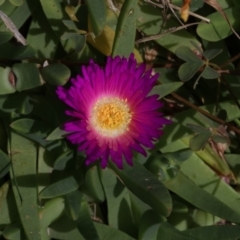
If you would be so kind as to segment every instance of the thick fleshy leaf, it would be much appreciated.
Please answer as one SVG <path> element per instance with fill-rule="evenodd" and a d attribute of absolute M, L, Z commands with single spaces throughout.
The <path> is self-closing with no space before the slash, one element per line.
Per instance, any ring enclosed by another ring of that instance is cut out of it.
<path fill-rule="evenodd" d="M 140 221 L 139 230 L 139 238 L 142 239 L 157 239 L 158 230 L 161 222 L 164 220 L 152 210 L 147 210 L 142 216 Z"/>
<path fill-rule="evenodd" d="M 143 201 L 148 204 L 160 214 L 164 216 L 168 216 L 171 212 L 172 208 L 172 200 L 170 195 L 168 191 L 161 182 L 144 167 L 137 162 L 134 162 L 134 168 L 125 165 L 123 170 L 119 170 L 114 164 L 111 164 L 111 167 L 119 177 L 124 183 L 129 190 Z"/>
<path fill-rule="evenodd" d="M 67 132 L 63 130 L 59 127 L 58 127 L 50 133 L 47 137 L 46 140 L 49 141 L 53 140 L 62 139 L 64 136 L 65 134 L 66 136 Z"/>
<path fill-rule="evenodd" d="M 173 179 L 171 181 L 165 182 L 165 184 L 170 190 L 174 192 L 181 197 L 197 207 L 213 214 L 219 217 L 233 222 L 240 223 L 240 214 L 236 212 L 228 206 L 210 194 L 199 187 L 186 176 L 181 172 L 179 172 L 177 176 Z M 191 191 L 188 190 L 191 189 Z"/>
<path fill-rule="evenodd" d="M 98 201 L 103 202 L 105 198 L 102 185 L 100 181 L 98 170 L 97 166 L 96 165 L 94 166 L 88 170 L 85 176 L 85 185 L 86 189 L 93 198 Z"/>
<path fill-rule="evenodd" d="M 187 235 L 182 232 L 179 231 L 173 227 L 168 223 L 161 223 L 159 228 L 158 231 L 157 239 L 170 240 L 176 240 L 174 239 L 181 240 L 198 240 L 198 238 L 194 236 L 191 236 L 191 237 Z"/>
<path fill-rule="evenodd" d="M 60 63 L 53 63 L 55 64 L 51 64 L 43 68 L 41 73 L 42 73 L 43 80 L 53 85 L 63 85 L 69 80 L 71 73 L 68 67 Z"/>
<path fill-rule="evenodd" d="M 20 107 L 19 105 L 18 112 L 23 115 L 27 115 L 31 113 L 33 109 L 33 105 L 31 101 L 31 98 L 27 96 L 23 99 L 21 106 L 20 104 Z"/>
<path fill-rule="evenodd" d="M 74 151 L 71 150 L 67 151 L 63 153 L 58 157 L 54 163 L 54 169 L 59 170 L 64 170 L 69 160 L 71 160 L 74 156 L 73 157 L 73 152 Z"/>
<path fill-rule="evenodd" d="M 58 197 L 60 198 L 54 198 L 46 202 L 46 204 L 39 210 L 40 228 L 40 232 L 42 239 L 49 239 L 49 235 L 48 230 L 49 225 L 56 221 L 63 213 L 65 208 L 65 203 L 64 198 Z"/>
<path fill-rule="evenodd" d="M 183 163 L 181 167 L 180 171 L 187 176 L 190 180 L 194 182 L 195 185 L 203 189 L 225 204 L 239 214 L 240 214 L 240 209 L 238 208 L 238 204 L 239 194 L 227 183 L 220 178 L 212 169 L 213 168 L 217 169 L 217 171 L 221 173 L 225 176 L 231 176 L 231 172 L 227 164 L 219 157 L 217 158 L 218 155 L 212 150 L 210 146 L 207 146 L 203 151 L 193 152 L 191 158 Z M 168 152 L 173 148 L 179 148 L 177 149 L 185 148 L 186 146 L 185 140 L 180 140 L 168 145 L 160 151 L 164 152 Z M 213 167 L 211 169 L 209 165 Z M 204 161 L 207 163 L 205 165 Z"/>
<path fill-rule="evenodd" d="M 35 53 L 35 51 L 32 47 L 28 45 L 29 46 L 17 46 L 13 45 L 10 43 L 7 42 L 0 45 L 0 53 L 1 51 L 0 59 L 1 59 L 20 60 L 32 57 L 34 57 Z"/>
<path fill-rule="evenodd" d="M 87 0 L 86 2 L 87 4 L 91 22 L 91 26 L 94 34 L 96 35 L 94 36 L 99 36 L 102 31 L 106 21 L 106 2 L 103 0 Z"/>
<path fill-rule="evenodd" d="M 9 157 L 1 150 L 0 151 L 0 179 L 6 175 L 9 170 L 11 162 L 10 161 Z"/>
<path fill-rule="evenodd" d="M 32 240 L 36 240 L 41 239 L 40 233 L 40 226 L 38 212 L 39 208 L 38 207 L 37 182 L 36 173 L 37 167 L 37 159 L 38 159 L 36 146 L 32 142 L 21 136 L 15 133 L 11 133 L 11 141 L 10 148 L 12 159 L 12 168 L 10 172 L 11 174 L 11 182 L 18 211 L 27 239 Z"/>
<path fill-rule="evenodd" d="M 4 203 L 8 202 L 7 201 L 7 197 L 9 190 L 9 182 L 5 182 L 0 188 L 0 210 L 1 214 L 5 214 L 3 213 L 7 211 L 3 208 L 5 207 L 5 208 L 7 207 Z M 4 224 L 1 222 L 1 218 L 0 220 L 0 224 Z"/>
<path fill-rule="evenodd" d="M 10 40 L 13 36 L 13 34 L 9 32 L 0 32 L 0 44 L 4 43 Z"/>
<path fill-rule="evenodd" d="M 206 144 L 207 144 L 210 137 L 211 137 L 212 134 L 209 130 L 209 132 L 200 133 L 196 135 L 190 139 L 190 148 L 195 151 L 198 151 L 203 149 Z"/>
<path fill-rule="evenodd" d="M 21 6 L 23 4 L 24 0 L 9 0 L 13 5 L 17 6 Z"/>
<path fill-rule="evenodd" d="M 66 221 L 66 216 L 64 215 L 49 227 L 49 234 L 52 238 L 57 239 L 67 240 L 72 239 L 84 240 L 85 239 L 79 232 L 75 227 L 75 223 L 70 221 L 70 220 Z M 115 228 L 108 226 L 104 224 L 98 223 L 95 222 L 94 225 L 97 231 L 98 235 L 100 239 L 109 240 L 136 240 L 125 233 Z"/>
<path fill-rule="evenodd" d="M 75 179 L 71 176 L 69 177 L 68 177 L 58 181 L 43 189 L 39 195 L 41 199 L 42 198 L 44 199 L 47 198 L 51 198 L 65 195 L 74 191 L 78 189 L 79 186 Z"/>
<path fill-rule="evenodd" d="M 20 222 L 18 221 L 19 222 L 15 222 L 9 225 L 4 229 L 3 234 L 4 238 L 6 239 L 17 240 L 21 240 L 22 230 Z"/>
<path fill-rule="evenodd" d="M 128 57 L 133 51 L 134 50 L 134 46 L 136 30 L 136 8 L 137 2 L 136 0 L 133 0 L 129 1 L 125 1 L 121 9 L 120 15 L 119 16 L 117 25 L 116 32 L 113 45 L 112 56 L 118 56 L 116 55 Z"/>
<path fill-rule="evenodd" d="M 205 239 L 212 240 L 217 240 L 215 239 L 222 240 L 233 240 L 239 238 L 240 226 L 236 226 L 227 225 L 223 226 L 208 226 L 188 229 L 182 233 L 191 237 L 195 236 L 200 240 L 207 240 Z"/>
<path fill-rule="evenodd" d="M 80 212 L 80 207 L 82 199 L 83 196 L 81 192 L 77 191 L 75 191 L 70 193 L 65 196 L 66 208 L 67 212 L 74 221 L 75 221 L 79 218 Z"/>
<path fill-rule="evenodd" d="M 132 204 L 130 201 L 130 195 L 127 190 L 119 180 L 116 175 L 112 170 L 108 169 L 105 169 L 100 171 L 101 180 L 104 190 L 106 198 L 108 211 L 108 219 L 109 225 L 115 228 L 119 228 L 127 233 L 132 235 L 136 235 L 136 229 L 134 225 L 134 222 L 133 217 L 131 213 L 131 208 Z M 145 209 L 144 208 L 141 204 L 141 210 Z"/>
<path fill-rule="evenodd" d="M 41 121 L 32 119 L 23 118 L 18 120 L 17 120 L 10 124 L 11 128 L 22 134 L 34 133 L 34 134 L 45 137 L 49 132 L 49 125 Z"/>
<path fill-rule="evenodd" d="M 225 161 L 223 161 L 221 157 L 213 150 L 209 144 L 207 144 L 203 147 L 205 148 L 200 151 L 196 151 L 195 153 L 205 162 L 214 169 L 216 170 L 224 176 L 227 176 L 233 179 L 234 179 L 232 171 L 229 168 Z M 191 137 L 192 137 L 191 135 L 181 139 L 182 142 L 188 146 L 190 145 Z"/>
<path fill-rule="evenodd" d="M 86 200 L 83 197 L 81 204 L 79 215 L 79 217 L 76 222 L 77 227 L 83 237 L 86 239 L 100 240 L 98 233 L 95 226 L 94 225 L 90 214 L 89 207 L 89 206 Z"/>
<path fill-rule="evenodd" d="M 41 226 L 41 228 L 45 228 L 47 227 L 53 222 L 60 217 L 63 212 L 65 206 L 64 199 L 65 198 L 60 197 L 59 198 L 55 198 L 48 201 L 46 203 L 43 208 L 42 207 L 39 211 L 39 214 Z"/>
<path fill-rule="evenodd" d="M 20 91 L 31 89 L 42 85 L 43 84 L 40 77 L 40 74 L 36 65 L 37 64 L 29 63 L 18 63 L 13 65 L 12 70 L 16 77 L 16 88 L 19 92 Z"/>

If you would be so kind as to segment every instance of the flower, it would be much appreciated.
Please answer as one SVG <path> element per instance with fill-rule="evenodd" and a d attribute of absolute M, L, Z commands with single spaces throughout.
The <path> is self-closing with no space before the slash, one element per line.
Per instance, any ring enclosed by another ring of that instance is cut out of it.
<path fill-rule="evenodd" d="M 146 156 L 146 152 L 143 147 L 151 148 L 154 146 L 152 142 L 157 139 L 163 134 L 162 129 L 164 124 L 170 123 L 170 121 L 162 117 L 162 115 L 159 111 L 163 104 L 158 100 L 158 95 L 147 96 L 154 85 L 159 75 L 151 76 L 152 70 L 145 71 L 145 63 L 138 66 L 134 58 L 133 54 L 128 58 L 118 56 L 114 58 L 108 57 L 106 65 L 104 69 L 92 61 L 90 61 L 89 66 L 82 66 L 82 76 L 78 75 L 73 79 L 71 79 L 71 85 L 69 89 L 59 86 L 56 91 L 59 98 L 66 104 L 71 107 L 71 110 L 67 110 L 66 114 L 73 117 L 70 121 L 64 124 L 64 130 L 69 132 L 67 139 L 74 144 L 78 144 L 78 151 L 85 151 L 87 165 L 99 159 L 101 162 L 101 167 L 105 168 L 108 162 L 109 158 L 121 169 L 123 168 L 123 157 L 129 165 L 132 165 L 133 151 L 138 152 Z"/>

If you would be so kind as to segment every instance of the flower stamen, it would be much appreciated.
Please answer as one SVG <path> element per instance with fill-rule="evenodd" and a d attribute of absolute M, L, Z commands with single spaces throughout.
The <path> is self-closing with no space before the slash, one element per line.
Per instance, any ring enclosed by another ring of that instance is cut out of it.
<path fill-rule="evenodd" d="M 130 109 L 125 98 L 125 100 L 119 98 L 113 97 L 105 97 L 100 99 L 95 103 L 95 104 L 92 111 L 91 120 L 92 125 L 98 133 L 99 133 L 104 136 L 110 137 L 114 137 L 118 136 L 122 134 L 126 131 L 128 130 L 128 126 L 131 120 L 132 116 L 130 112 Z"/>

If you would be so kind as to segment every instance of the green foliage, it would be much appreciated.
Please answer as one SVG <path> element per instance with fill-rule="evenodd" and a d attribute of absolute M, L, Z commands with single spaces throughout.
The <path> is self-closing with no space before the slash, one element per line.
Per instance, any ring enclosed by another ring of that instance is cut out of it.
<path fill-rule="evenodd" d="M 163 1 L 123 0 L 110 1 L 100 0 L 0 0 L 0 239 L 23 240 L 63 240 L 87 239 L 94 240 L 153 240 L 157 239 L 164 240 L 230 240 L 239 239 L 240 229 L 239 187 L 240 183 L 239 153 L 240 116 L 239 97 L 240 85 L 239 62 L 240 50 L 238 33 L 240 29 L 239 1 L 218 0 L 214 1 L 192 0 L 190 6 L 191 16 L 185 24 L 182 20 L 178 8 L 184 4 L 182 0 Z M 171 119 L 172 123 L 163 129 L 164 133 L 155 143 L 154 149 L 147 150 L 147 158 L 134 153 L 133 166 L 124 165 L 122 171 L 110 160 L 105 170 L 101 168 L 98 161 L 90 166 L 85 165 L 86 156 L 67 140 L 69 133 L 64 130 L 64 123 L 71 118 L 65 114 L 66 107 L 56 97 L 56 87 L 63 86 L 69 88 L 71 76 L 82 75 L 81 66 L 86 65 L 92 60 L 101 66 L 106 65 L 106 56 L 128 56 L 133 52 L 138 63 L 145 61 L 148 67 L 161 75 L 149 95 L 158 95 L 165 106 L 161 109 L 163 115 Z M 20 40 L 26 40 L 26 44 Z"/>

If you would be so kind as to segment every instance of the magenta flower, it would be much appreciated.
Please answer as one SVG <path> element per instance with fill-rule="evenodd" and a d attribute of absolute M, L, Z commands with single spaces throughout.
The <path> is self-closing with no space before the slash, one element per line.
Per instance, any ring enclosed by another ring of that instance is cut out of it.
<path fill-rule="evenodd" d="M 101 167 L 105 168 L 108 162 L 109 158 L 121 169 L 123 168 L 123 157 L 129 165 L 132 165 L 133 150 L 147 156 L 143 147 L 152 148 L 154 139 L 155 141 L 163 134 L 162 129 L 164 124 L 170 123 L 170 121 L 162 117 L 162 115 L 159 111 L 163 104 L 158 100 L 158 95 L 147 96 L 155 84 L 159 74 L 151 75 L 151 70 L 145 71 L 145 64 L 137 65 L 133 55 L 128 58 L 121 58 L 118 56 L 114 58 L 108 57 L 106 67 L 103 69 L 91 60 L 89 66 L 82 66 L 82 76 L 77 75 L 75 79 L 71 79 L 72 84 L 68 90 L 63 87 L 58 87 L 56 92 L 59 98 L 72 108 L 66 111 L 66 114 L 73 117 L 72 120 L 64 124 L 64 130 L 70 133 L 66 138 L 78 146 L 78 151 L 85 151 L 87 165 L 97 160 L 101 160 Z"/>

